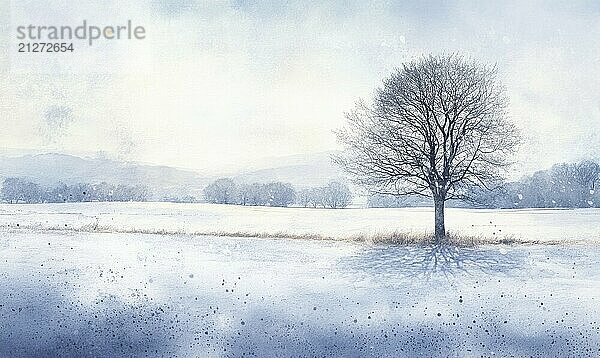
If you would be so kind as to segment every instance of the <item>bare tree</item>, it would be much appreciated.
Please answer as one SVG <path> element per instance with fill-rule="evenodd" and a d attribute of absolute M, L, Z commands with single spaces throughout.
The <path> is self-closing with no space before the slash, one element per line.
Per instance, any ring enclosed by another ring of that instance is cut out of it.
<path fill-rule="evenodd" d="M 332 181 L 324 189 L 324 195 L 323 200 L 324 204 L 330 208 L 336 209 L 337 208 L 345 208 L 351 203 L 352 199 L 352 195 L 349 189 L 346 185 L 336 181 Z"/>
<path fill-rule="evenodd" d="M 23 178 L 8 177 L 4 180 L 1 193 L 3 200 L 9 203 L 39 203 L 42 199 L 42 190 L 38 184 L 28 181 Z"/>
<path fill-rule="evenodd" d="M 210 184 L 204 188 L 204 196 L 207 201 L 212 203 L 225 204 L 234 204 L 236 201 L 237 191 L 237 187 L 233 180 L 229 178 L 221 178 Z"/>
<path fill-rule="evenodd" d="M 268 203 L 268 194 L 267 189 L 265 184 L 257 183 L 252 183 L 251 186 L 251 191 L 248 203 L 250 204 L 248 205 L 263 206 Z"/>
<path fill-rule="evenodd" d="M 298 191 L 296 199 L 298 205 L 299 205 L 305 208 L 309 206 L 311 202 L 311 189 L 307 188 Z"/>
<path fill-rule="evenodd" d="M 248 184 L 240 184 L 238 190 L 238 203 L 245 206 L 249 204 L 251 199 L 253 195 L 253 190 L 252 185 Z"/>
<path fill-rule="evenodd" d="M 309 194 L 309 204 L 314 208 L 316 208 L 320 206 L 324 208 L 325 208 L 325 204 L 324 199 L 325 195 L 325 191 L 323 187 L 314 187 L 316 188 L 311 188 Z"/>
<path fill-rule="evenodd" d="M 338 133 L 338 138 L 346 147 L 345 153 L 333 159 L 340 164 L 354 177 L 355 182 L 369 188 L 374 194 L 415 195 L 433 197 L 435 209 L 435 236 L 438 243 L 445 242 L 444 208 L 446 199 L 465 199 L 471 187 L 490 188 L 501 179 L 502 168 L 509 164 L 508 158 L 520 140 L 516 127 L 506 118 L 506 99 L 503 87 L 497 83 L 495 68 L 455 55 L 427 57 L 407 63 L 393 73 L 376 92 L 372 104 L 358 103 L 355 109 L 347 115 L 348 127 Z"/>
<path fill-rule="evenodd" d="M 600 181 L 600 165 L 592 161 L 587 160 L 581 162 L 576 165 L 575 170 L 575 178 L 580 185 L 588 189 L 593 192 L 595 190 L 595 186 L 598 181 Z"/>
<path fill-rule="evenodd" d="M 296 199 L 296 193 L 291 184 L 287 183 L 277 182 L 266 184 L 268 196 L 268 201 L 270 206 L 281 207 L 286 207 L 294 203 Z"/>
<path fill-rule="evenodd" d="M 324 187 L 305 188 L 297 192 L 296 197 L 296 203 L 304 208 L 309 207 L 316 208 L 320 206 L 324 208 L 345 208 L 352 202 L 352 194 L 346 184 L 335 181 L 331 181 Z"/>

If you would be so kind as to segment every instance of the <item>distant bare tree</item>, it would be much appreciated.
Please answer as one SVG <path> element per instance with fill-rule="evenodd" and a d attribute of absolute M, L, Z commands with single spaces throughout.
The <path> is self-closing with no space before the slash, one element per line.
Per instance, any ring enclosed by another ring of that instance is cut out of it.
<path fill-rule="evenodd" d="M 313 207 L 314 208 L 316 208 L 320 206 L 324 208 L 325 206 L 324 198 L 325 196 L 325 191 L 323 187 L 314 187 L 316 188 L 311 188 L 309 194 L 309 205 Z"/>
<path fill-rule="evenodd" d="M 150 197 L 151 193 L 150 189 L 147 186 L 143 185 L 137 185 L 131 188 L 131 190 L 132 194 L 129 200 L 133 201 L 142 202 L 148 201 L 149 197 Z"/>
<path fill-rule="evenodd" d="M 299 191 L 296 196 L 296 204 L 306 208 L 307 207 L 318 208 L 316 207 L 331 208 L 345 208 L 352 202 L 352 194 L 347 186 L 339 182 L 333 181 L 324 187 L 318 187 L 306 188 Z"/>
<path fill-rule="evenodd" d="M 250 204 L 250 201 L 253 195 L 252 192 L 252 185 L 248 184 L 240 184 L 238 188 L 238 203 L 245 206 Z"/>
<path fill-rule="evenodd" d="M 306 188 L 299 191 L 298 191 L 296 199 L 298 205 L 299 205 L 305 208 L 309 206 L 311 203 L 311 190 L 310 188 Z"/>
<path fill-rule="evenodd" d="M 344 184 L 334 181 L 329 183 L 327 187 L 324 188 L 324 194 L 323 201 L 326 206 L 333 209 L 340 208 L 345 208 L 351 203 L 352 199 L 352 195 L 348 187 Z"/>
<path fill-rule="evenodd" d="M 2 187 L 2 200 L 3 200 L 9 203 L 37 203 L 41 202 L 42 196 L 42 191 L 38 184 L 26 180 L 22 178 L 17 178 L 9 177 L 4 180 Z"/>
<path fill-rule="evenodd" d="M 575 170 L 575 178 L 580 185 L 592 191 L 594 190 L 597 182 L 600 181 L 600 165 L 592 161 L 587 160 L 581 162 L 576 165 Z"/>
<path fill-rule="evenodd" d="M 404 64 L 383 82 L 383 86 L 377 90 L 372 104 L 358 103 L 355 109 L 347 115 L 348 127 L 338 133 L 338 138 L 346 147 L 345 153 L 335 158 L 354 178 L 357 183 L 370 188 L 374 194 L 413 195 L 433 197 L 435 209 L 435 236 L 438 244 L 446 241 L 444 215 L 445 201 L 454 198 L 465 199 L 471 187 L 490 188 L 501 179 L 501 169 L 509 164 L 508 158 L 519 141 L 519 134 L 515 127 L 506 117 L 505 109 L 507 102 L 503 88 L 497 82 L 495 68 L 455 55 L 430 56 Z"/>
<path fill-rule="evenodd" d="M 248 201 L 249 205 L 260 206 L 266 205 L 268 202 L 268 195 L 267 188 L 265 184 L 258 183 L 254 183 L 250 185 L 251 192 Z"/>
<path fill-rule="evenodd" d="M 237 187 L 233 180 L 228 178 L 221 178 L 210 184 L 203 191 L 205 199 L 209 202 L 213 203 L 224 204 L 234 204 L 236 201 L 237 191 Z"/>
<path fill-rule="evenodd" d="M 268 196 L 268 202 L 270 206 L 281 207 L 286 207 L 294 203 L 296 199 L 296 194 L 294 188 L 289 183 L 275 182 L 266 185 Z"/>

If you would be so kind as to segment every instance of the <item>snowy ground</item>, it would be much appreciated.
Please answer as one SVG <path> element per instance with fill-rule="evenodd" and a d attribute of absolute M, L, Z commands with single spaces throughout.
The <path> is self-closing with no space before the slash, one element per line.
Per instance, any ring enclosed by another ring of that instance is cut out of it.
<path fill-rule="evenodd" d="M 430 248 L 371 245 L 348 242 L 142 234 L 56 230 L 60 227 L 80 225 L 91 216 L 118 225 L 171 225 L 183 232 L 221 224 L 244 227 L 253 223 L 271 229 L 284 222 L 285 209 L 271 211 L 257 208 L 241 213 L 245 209 L 203 205 L 129 204 L 76 204 L 64 205 L 2 206 L 0 237 L 0 357 L 171 356 L 185 357 L 274 356 L 466 357 L 475 356 L 596 357 L 600 355 L 600 251 L 597 245 L 521 246 L 494 246 L 451 250 L 435 267 Z M 597 211 L 559 211 L 498 213 L 489 212 L 451 211 L 452 218 L 469 217 L 478 225 L 494 215 L 496 226 L 518 218 L 523 232 L 555 232 L 560 224 L 567 238 L 584 239 L 598 235 Z M 307 230 L 310 222 L 320 223 L 333 234 L 364 229 L 354 221 L 371 222 L 369 229 L 385 229 L 385 219 L 419 225 L 414 219 L 420 215 L 429 223 L 428 212 L 420 210 L 337 210 L 295 211 L 310 217 L 297 216 L 285 227 L 291 230 Z"/>
<path fill-rule="evenodd" d="M 104 231 L 114 230 L 135 232 L 146 231 L 166 231 L 170 233 L 212 233 L 216 232 L 235 233 L 262 233 L 315 234 L 337 238 L 342 238 L 358 234 L 370 234 L 396 231 L 421 233 L 431 231 L 433 224 L 433 212 L 431 208 L 377 209 L 348 209 L 338 210 L 324 209 L 249 207 L 229 205 L 154 203 L 75 203 L 71 204 L 48 204 L 20 205 L 0 204 L 0 228 L 13 227 L 47 229 L 98 229 Z M 557 240 L 600 241 L 600 209 L 554 210 L 503 210 L 455 209 L 449 208 L 447 212 L 446 222 L 448 230 L 467 235 L 505 236 L 535 240 Z"/>

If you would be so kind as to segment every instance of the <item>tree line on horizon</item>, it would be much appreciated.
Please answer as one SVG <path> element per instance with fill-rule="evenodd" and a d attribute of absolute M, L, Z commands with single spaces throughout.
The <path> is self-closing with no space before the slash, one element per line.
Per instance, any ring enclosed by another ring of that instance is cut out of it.
<path fill-rule="evenodd" d="M 229 178 L 221 178 L 206 186 L 203 192 L 205 201 L 210 203 L 243 205 L 250 206 L 262 206 L 285 207 L 295 205 L 304 207 L 341 208 L 347 207 L 351 203 L 352 194 L 345 184 L 333 181 L 322 187 L 307 188 L 297 191 L 291 184 L 282 182 L 238 184 Z M 133 201 L 144 202 L 149 201 L 152 195 L 151 190 L 145 185 L 129 185 L 121 184 L 115 185 L 104 182 L 96 184 L 83 183 L 69 184 L 60 183 L 52 187 L 46 187 L 25 178 L 13 177 L 4 178 L 0 192 L 0 199 L 7 203 L 25 203 L 29 204 L 40 203 L 95 202 L 124 202 Z M 182 198 L 173 196 L 164 196 L 157 201 L 194 203 L 200 201 L 192 196 L 186 196 Z"/>
<path fill-rule="evenodd" d="M 550 169 L 538 171 L 517 181 L 507 182 L 499 186 L 494 190 L 481 190 L 473 191 L 468 200 L 450 202 L 450 206 L 493 208 L 502 209 L 535 208 L 600 208 L 600 191 L 596 190 L 600 182 L 600 164 L 590 160 L 585 160 L 577 163 L 563 163 L 554 165 Z M 376 194 L 369 197 L 367 206 L 377 208 L 406 207 L 430 205 L 430 199 L 412 196 L 401 197 L 397 196 Z"/>
<path fill-rule="evenodd" d="M 489 208 L 577 208 L 600 207 L 600 194 L 596 189 L 600 179 L 600 165 L 594 161 L 586 160 L 578 163 L 563 163 L 554 165 L 550 169 L 538 171 L 533 174 L 515 182 L 508 182 L 495 191 L 484 192 L 474 196 L 475 204 L 480 203 Z"/>
<path fill-rule="evenodd" d="M 563 163 L 554 165 L 550 169 L 538 171 L 517 181 L 507 182 L 492 190 L 473 191 L 468 200 L 454 201 L 449 202 L 449 206 L 457 207 L 510 209 L 523 208 L 577 208 L 600 207 L 600 191 L 596 189 L 600 183 L 600 164 L 589 160 L 576 163 Z M 309 208 L 345 208 L 352 202 L 352 193 L 345 184 L 333 181 L 324 186 L 307 188 L 296 190 L 291 184 L 282 182 L 238 184 L 229 178 L 221 178 L 208 185 L 204 190 L 205 200 L 210 203 L 231 204 L 250 206 L 264 206 L 285 207 L 294 205 Z M 46 187 L 23 178 L 8 177 L 4 181 L 0 192 L 2 201 L 9 203 L 44 203 L 146 201 L 150 200 L 151 192 L 145 185 L 115 185 L 104 182 L 97 184 L 78 183 L 69 185 L 60 183 L 52 187 Z M 387 194 L 375 194 L 368 197 L 367 206 L 373 208 L 394 208 L 424 206 L 431 206 L 431 199 L 417 196 L 399 196 Z M 189 196 L 184 199 L 164 197 L 159 201 L 197 203 L 197 198 Z"/>
<path fill-rule="evenodd" d="M 9 203 L 53 203 L 76 202 L 91 202 L 148 201 L 150 195 L 150 191 L 145 185 L 129 185 L 121 184 L 115 185 L 104 182 L 96 184 L 80 183 L 68 185 L 63 183 L 60 183 L 52 187 L 46 187 L 23 178 L 9 177 L 3 181 L 1 193 L 2 201 Z"/>
<path fill-rule="evenodd" d="M 233 180 L 229 178 L 220 178 L 207 186 L 204 190 L 204 199 L 210 203 L 221 204 L 228 204 L 250 206 L 261 206 L 284 207 L 295 205 L 315 208 L 319 207 L 324 208 L 343 208 L 348 206 L 352 200 L 352 194 L 346 185 L 339 182 L 333 181 L 322 187 L 305 188 L 298 191 L 289 183 L 278 182 L 264 183 L 238 184 Z"/>

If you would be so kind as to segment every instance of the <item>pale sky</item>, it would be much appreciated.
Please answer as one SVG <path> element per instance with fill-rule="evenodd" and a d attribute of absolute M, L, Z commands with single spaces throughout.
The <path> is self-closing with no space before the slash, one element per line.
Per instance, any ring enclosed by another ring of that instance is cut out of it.
<path fill-rule="evenodd" d="M 511 103 L 509 116 L 522 128 L 525 139 L 517 168 L 526 173 L 558 162 L 600 157 L 600 1 L 478 1 L 440 2 L 366 1 L 202 1 L 198 0 L 80 1 L 0 0 L 0 141 L 2 147 L 35 152 L 60 152 L 104 156 L 117 159 L 174 166 L 210 172 L 251 165 L 262 158 L 335 150 L 339 148 L 332 130 L 344 125 L 344 115 L 360 97 L 368 100 L 383 78 L 404 61 L 429 53 L 460 52 L 488 63 L 497 63 Z M 92 48 L 77 40 L 75 52 L 62 54 L 17 54 L 16 26 L 34 24 L 49 26 L 80 25 L 84 19 L 101 27 L 132 22 L 145 27 L 147 38 L 139 41 L 100 41 Z"/>

